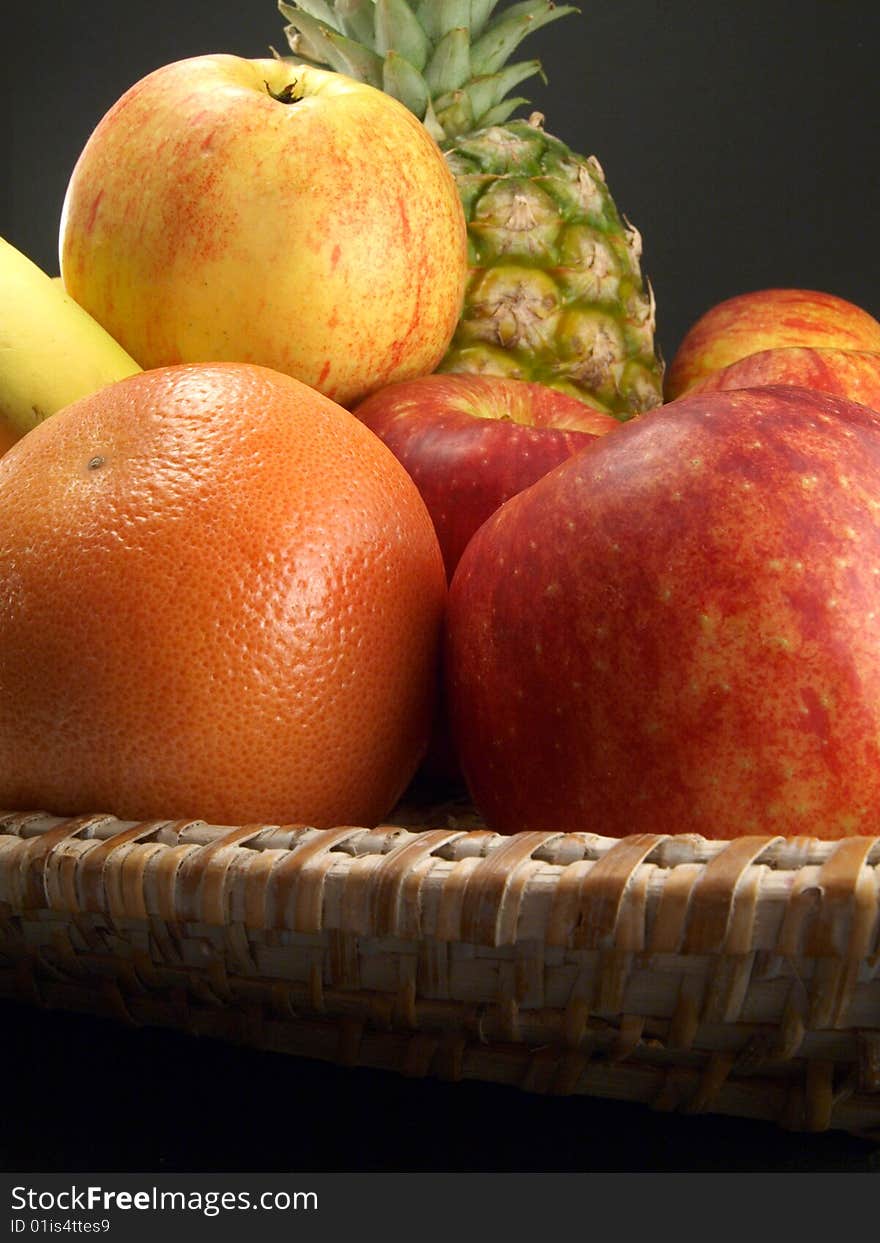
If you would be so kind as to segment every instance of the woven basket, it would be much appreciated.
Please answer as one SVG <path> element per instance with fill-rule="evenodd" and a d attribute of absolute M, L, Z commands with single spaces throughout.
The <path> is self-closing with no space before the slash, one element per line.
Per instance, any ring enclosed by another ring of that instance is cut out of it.
<path fill-rule="evenodd" d="M 880 1124 L 880 837 L 825 841 L 757 836 L 717 843 L 694 836 L 634 835 L 617 841 L 588 833 L 523 832 L 509 838 L 488 832 L 465 805 L 401 808 L 391 823 L 376 828 L 218 827 L 199 821 L 130 823 L 103 816 L 61 819 L 40 813 L 0 813 L 0 994 L 46 1006 L 110 1015 L 134 1024 L 163 1025 L 270 1050 L 423 1076 L 492 1081 L 544 1093 L 577 1093 L 642 1102 L 659 1109 L 739 1115 L 809 1132 L 835 1128 L 876 1138 Z"/>

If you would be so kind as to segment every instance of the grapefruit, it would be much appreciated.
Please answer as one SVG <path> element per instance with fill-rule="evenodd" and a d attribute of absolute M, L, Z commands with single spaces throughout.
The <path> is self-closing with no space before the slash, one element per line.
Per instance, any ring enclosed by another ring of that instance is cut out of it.
<path fill-rule="evenodd" d="M 0 459 L 0 807 L 63 813 L 107 812 L 124 819 L 199 817 L 214 823 L 372 824 L 388 813 L 416 770 L 427 744 L 446 587 L 442 559 L 429 515 L 410 477 L 380 440 L 352 415 L 299 381 L 258 366 L 225 364 L 164 367 L 123 380 L 64 409 L 28 434 Z"/>

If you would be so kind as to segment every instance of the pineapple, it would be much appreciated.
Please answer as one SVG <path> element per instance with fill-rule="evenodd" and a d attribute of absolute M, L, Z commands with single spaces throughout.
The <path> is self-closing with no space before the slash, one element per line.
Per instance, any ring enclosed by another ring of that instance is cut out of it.
<path fill-rule="evenodd" d="M 441 146 L 457 182 L 468 223 L 470 272 L 461 321 L 439 371 L 506 375 L 550 385 L 624 421 L 661 403 L 663 366 L 654 344 L 655 306 L 650 285 L 641 277 L 641 236 L 616 209 L 597 158 L 575 154 L 562 141 L 545 132 L 540 113 L 525 119 L 509 119 L 527 100 L 508 93 L 526 78 L 542 72 L 538 60 L 506 63 L 525 35 L 577 9 L 545 0 L 512 3 L 498 14 L 495 0 L 279 0 L 290 50 L 298 60 L 343 72 L 392 94 L 418 115 Z"/>

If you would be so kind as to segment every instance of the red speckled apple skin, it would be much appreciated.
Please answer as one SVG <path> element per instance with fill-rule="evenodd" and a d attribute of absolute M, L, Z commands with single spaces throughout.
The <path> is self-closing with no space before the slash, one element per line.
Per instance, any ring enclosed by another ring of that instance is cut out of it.
<path fill-rule="evenodd" d="M 759 351 L 707 376 L 692 388 L 691 392 L 702 392 L 761 386 L 769 384 L 790 384 L 843 396 L 880 412 L 880 354 L 862 350 L 850 350 L 807 347 L 789 347 Z"/>
<path fill-rule="evenodd" d="M 448 708 L 462 768 L 477 805 L 493 828 L 507 832 L 529 829 L 585 830 L 615 836 L 641 832 L 696 833 L 719 839 L 764 832 L 834 838 L 876 832 L 880 817 L 880 416 L 863 405 L 791 385 L 689 395 L 622 427 L 512 500 L 479 530 L 460 561 L 450 592 L 446 656 Z"/>
<path fill-rule="evenodd" d="M 681 396 L 709 374 L 751 354 L 773 348 L 813 347 L 880 352 L 880 322 L 859 306 L 828 292 L 797 289 L 764 289 L 740 294 L 716 304 L 703 314 L 686 333 L 674 355 L 667 372 L 664 386 L 668 401 Z"/>
<path fill-rule="evenodd" d="M 368 396 L 353 412 L 380 437 L 405 466 L 422 494 L 433 520 L 450 580 L 470 537 L 499 506 L 576 453 L 594 444 L 597 438 L 620 427 L 619 421 L 571 396 L 536 383 L 501 377 L 464 374 L 435 374 L 389 385 Z"/>

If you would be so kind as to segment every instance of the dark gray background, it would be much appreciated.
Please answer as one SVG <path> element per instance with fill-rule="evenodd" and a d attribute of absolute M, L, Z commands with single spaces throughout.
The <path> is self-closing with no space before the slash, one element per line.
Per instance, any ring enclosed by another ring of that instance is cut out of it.
<path fill-rule="evenodd" d="M 848 298 L 880 317 L 876 236 L 880 219 L 878 164 L 877 0 L 702 0 L 595 0 L 534 38 L 551 80 L 530 90 L 550 129 L 577 149 L 598 154 L 620 207 L 644 234 L 645 263 L 658 299 L 658 336 L 668 359 L 689 324 L 715 301 L 744 290 L 775 285 L 820 288 Z M 572 1098 L 547 1100 L 488 1085 L 428 1083 L 253 1053 L 166 1032 L 132 1031 L 109 1023 L 3 1002 L 0 1009 L 6 1075 L 0 1122 L 0 1168 L 8 1170 L 777 1170 L 880 1169 L 878 1147 L 843 1135 L 799 1136 L 738 1119 L 669 1117 L 635 1106 Z M 4 15 L 0 49 L 7 124 L 3 127 L 0 233 L 55 272 L 58 218 L 68 175 L 93 125 L 124 89 L 166 61 L 211 50 L 263 56 L 270 44 L 283 49 L 282 25 L 271 0 L 145 0 L 141 4 L 83 0 L 66 6 L 22 4 Z"/>
<path fill-rule="evenodd" d="M 877 170 L 880 111 L 877 60 L 880 8 L 876 0 L 665 0 L 595 0 L 534 35 L 521 52 L 541 56 L 550 82 L 534 80 L 523 89 L 547 116 L 547 127 L 579 151 L 598 155 L 619 206 L 644 235 L 644 267 L 653 282 L 658 305 L 658 338 L 668 361 L 689 324 L 716 301 L 748 289 L 776 286 L 818 288 L 850 299 L 880 318 L 880 268 L 876 237 L 880 223 L 880 175 Z M 273 0 L 151 0 L 138 4 L 81 0 L 68 6 L 21 5 L 4 19 L 3 58 L 12 124 L 6 128 L 12 147 L 0 232 L 42 265 L 57 272 L 57 221 L 66 183 L 79 151 L 102 114 L 126 88 L 148 71 L 173 59 L 213 50 L 256 56 L 287 49 Z"/>

